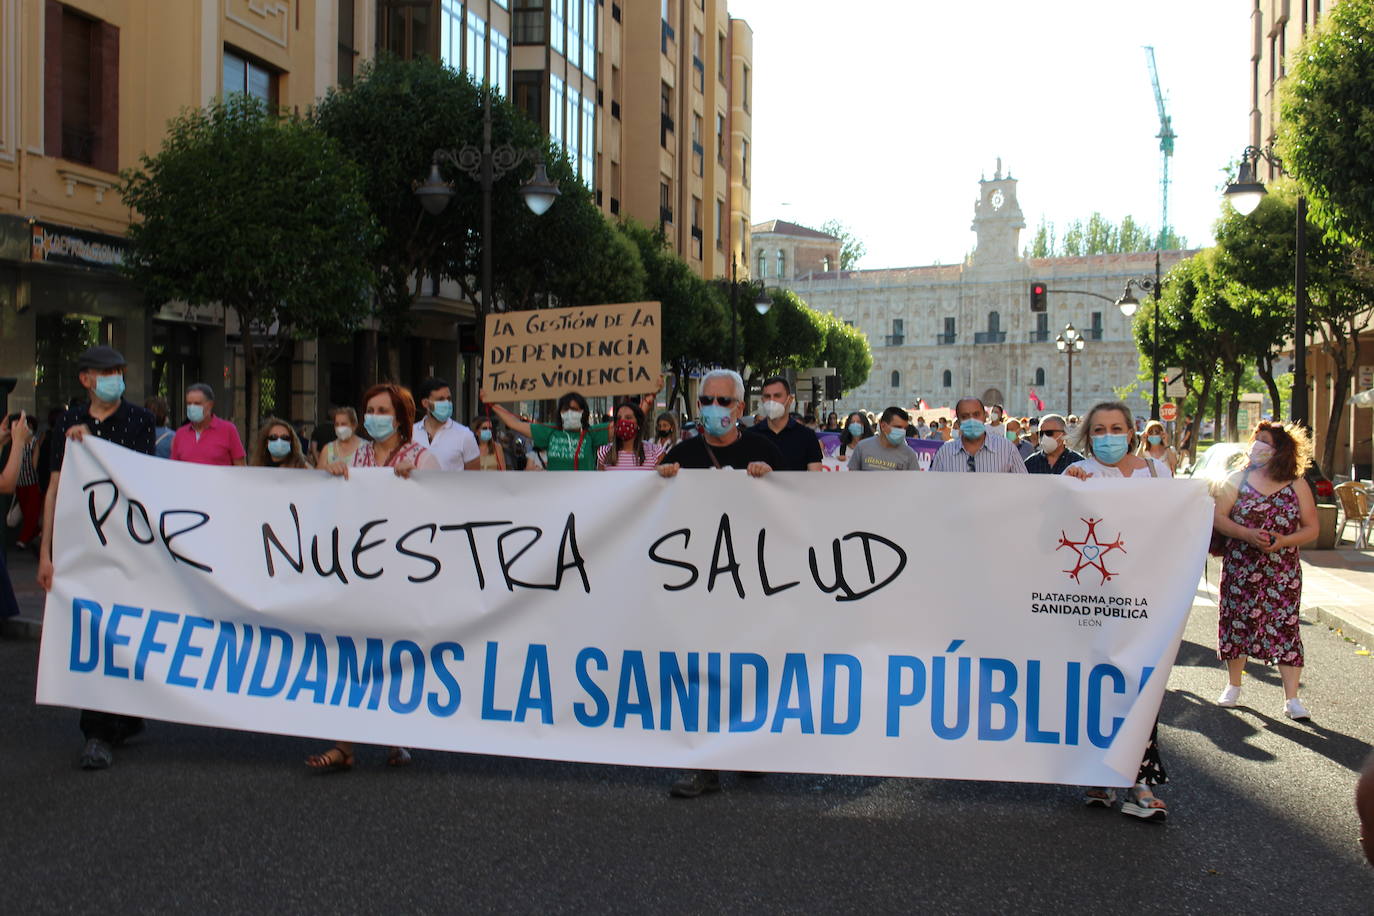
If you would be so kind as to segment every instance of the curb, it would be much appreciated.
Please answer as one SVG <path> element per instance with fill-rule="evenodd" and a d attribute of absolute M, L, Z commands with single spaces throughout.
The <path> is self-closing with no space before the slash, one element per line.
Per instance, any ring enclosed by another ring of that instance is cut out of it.
<path fill-rule="evenodd" d="M 1301 610 L 1302 614 L 1334 629 L 1339 629 L 1345 637 L 1353 640 L 1366 648 L 1374 648 L 1374 630 L 1362 622 L 1358 623 L 1351 622 L 1344 614 L 1343 609 L 1311 606 Z"/>

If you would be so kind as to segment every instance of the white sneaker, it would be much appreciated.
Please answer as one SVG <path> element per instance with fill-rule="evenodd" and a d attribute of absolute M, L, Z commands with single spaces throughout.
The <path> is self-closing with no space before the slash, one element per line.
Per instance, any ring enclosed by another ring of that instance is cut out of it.
<path fill-rule="evenodd" d="M 1216 702 L 1220 707 L 1232 708 L 1237 706 L 1241 691 L 1240 685 L 1228 685 Z"/>
<path fill-rule="evenodd" d="M 1301 701 L 1297 698 L 1292 698 L 1285 701 L 1284 708 L 1284 713 L 1288 718 L 1296 720 L 1308 720 L 1311 718 L 1310 713 Z"/>

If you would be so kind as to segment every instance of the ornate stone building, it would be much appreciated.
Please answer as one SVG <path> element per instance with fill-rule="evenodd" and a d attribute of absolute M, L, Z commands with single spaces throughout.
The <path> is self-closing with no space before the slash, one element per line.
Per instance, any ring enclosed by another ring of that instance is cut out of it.
<path fill-rule="evenodd" d="M 1137 381 L 1139 358 L 1128 320 L 1114 304 L 1129 277 L 1154 277 L 1155 252 L 1030 259 L 1020 254 L 1020 233 L 1026 226 L 1017 198 L 1017 180 L 1002 174 L 1000 160 L 994 178 L 981 180 L 974 211 L 975 248 L 962 264 L 873 270 L 787 272 L 781 280 L 769 279 L 795 290 L 812 308 L 828 312 L 864 331 L 872 347 L 875 365 L 866 385 L 846 393 L 833 409 L 881 409 L 889 405 L 910 406 L 922 398 L 933 406 L 952 406 L 959 396 L 975 395 L 1017 414 L 1081 411 Z M 754 227 L 755 257 L 771 258 L 795 244 L 794 233 L 767 232 L 768 223 Z M 1056 337 L 1070 324 L 1084 336 L 1084 348 L 1073 355 L 1073 385 L 1070 397 L 1068 357 L 1056 348 Z M 1149 383 L 1140 386 L 1126 399 L 1133 409 L 1149 412 Z M 1031 283 L 1047 286 L 1046 311 L 1032 312 Z M 1192 251 L 1159 252 L 1163 273 Z M 1043 412 L 1031 402 L 1032 391 L 1045 404 Z M 832 263 L 838 263 L 839 240 L 834 238 Z"/>

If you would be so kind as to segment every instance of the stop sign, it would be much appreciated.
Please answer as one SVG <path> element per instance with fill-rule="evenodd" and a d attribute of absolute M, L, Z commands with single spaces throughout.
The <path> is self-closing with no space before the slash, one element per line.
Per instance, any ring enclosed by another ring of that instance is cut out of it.
<path fill-rule="evenodd" d="M 1160 419 L 1167 422 L 1172 422 L 1177 419 L 1178 409 L 1176 403 L 1164 403 L 1160 405 Z"/>

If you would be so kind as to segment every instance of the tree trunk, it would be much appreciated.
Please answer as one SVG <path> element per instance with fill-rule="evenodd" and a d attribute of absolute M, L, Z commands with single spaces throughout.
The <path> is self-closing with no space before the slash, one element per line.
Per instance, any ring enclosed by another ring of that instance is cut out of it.
<path fill-rule="evenodd" d="M 1211 390 L 1214 376 L 1210 373 L 1205 376 L 1202 390 L 1198 397 L 1198 408 L 1193 415 L 1193 419 L 1190 428 L 1190 444 L 1188 449 L 1190 461 L 1196 460 L 1198 439 L 1207 400 Z"/>
<path fill-rule="evenodd" d="M 1213 407 L 1214 433 L 1213 442 L 1219 442 L 1223 441 L 1223 404 L 1225 388 L 1224 384 L 1215 386 Z"/>
<path fill-rule="evenodd" d="M 1335 464 L 1336 451 L 1341 439 L 1341 431 L 1347 408 L 1346 402 L 1353 373 L 1352 369 L 1339 360 L 1336 364 L 1335 382 L 1326 431 L 1323 443 L 1321 471 L 1333 479 L 1338 471 L 1343 472 L 1349 468 L 1336 469 Z"/>
<path fill-rule="evenodd" d="M 361 393 L 377 383 L 378 379 L 377 367 L 378 363 L 378 343 L 379 331 L 371 329 L 361 331 L 363 346 L 363 352 L 361 372 L 361 390 L 355 394 L 360 397 Z"/>
<path fill-rule="evenodd" d="M 1271 416 L 1277 419 L 1282 417 L 1283 411 L 1280 394 L 1273 373 L 1273 355 L 1266 355 L 1257 361 L 1256 366 L 1257 373 L 1265 383 L 1270 396 L 1272 407 Z"/>
<path fill-rule="evenodd" d="M 245 377 L 244 381 L 246 426 L 245 437 L 251 439 L 258 428 L 260 420 L 260 361 L 248 316 L 236 309 L 240 327 L 240 334 L 244 356 Z"/>
<path fill-rule="evenodd" d="M 1228 441 L 1234 442 L 1239 441 L 1240 432 L 1238 428 L 1239 412 L 1239 386 L 1244 369 L 1244 363 L 1237 362 L 1232 372 L 1228 410 Z"/>

